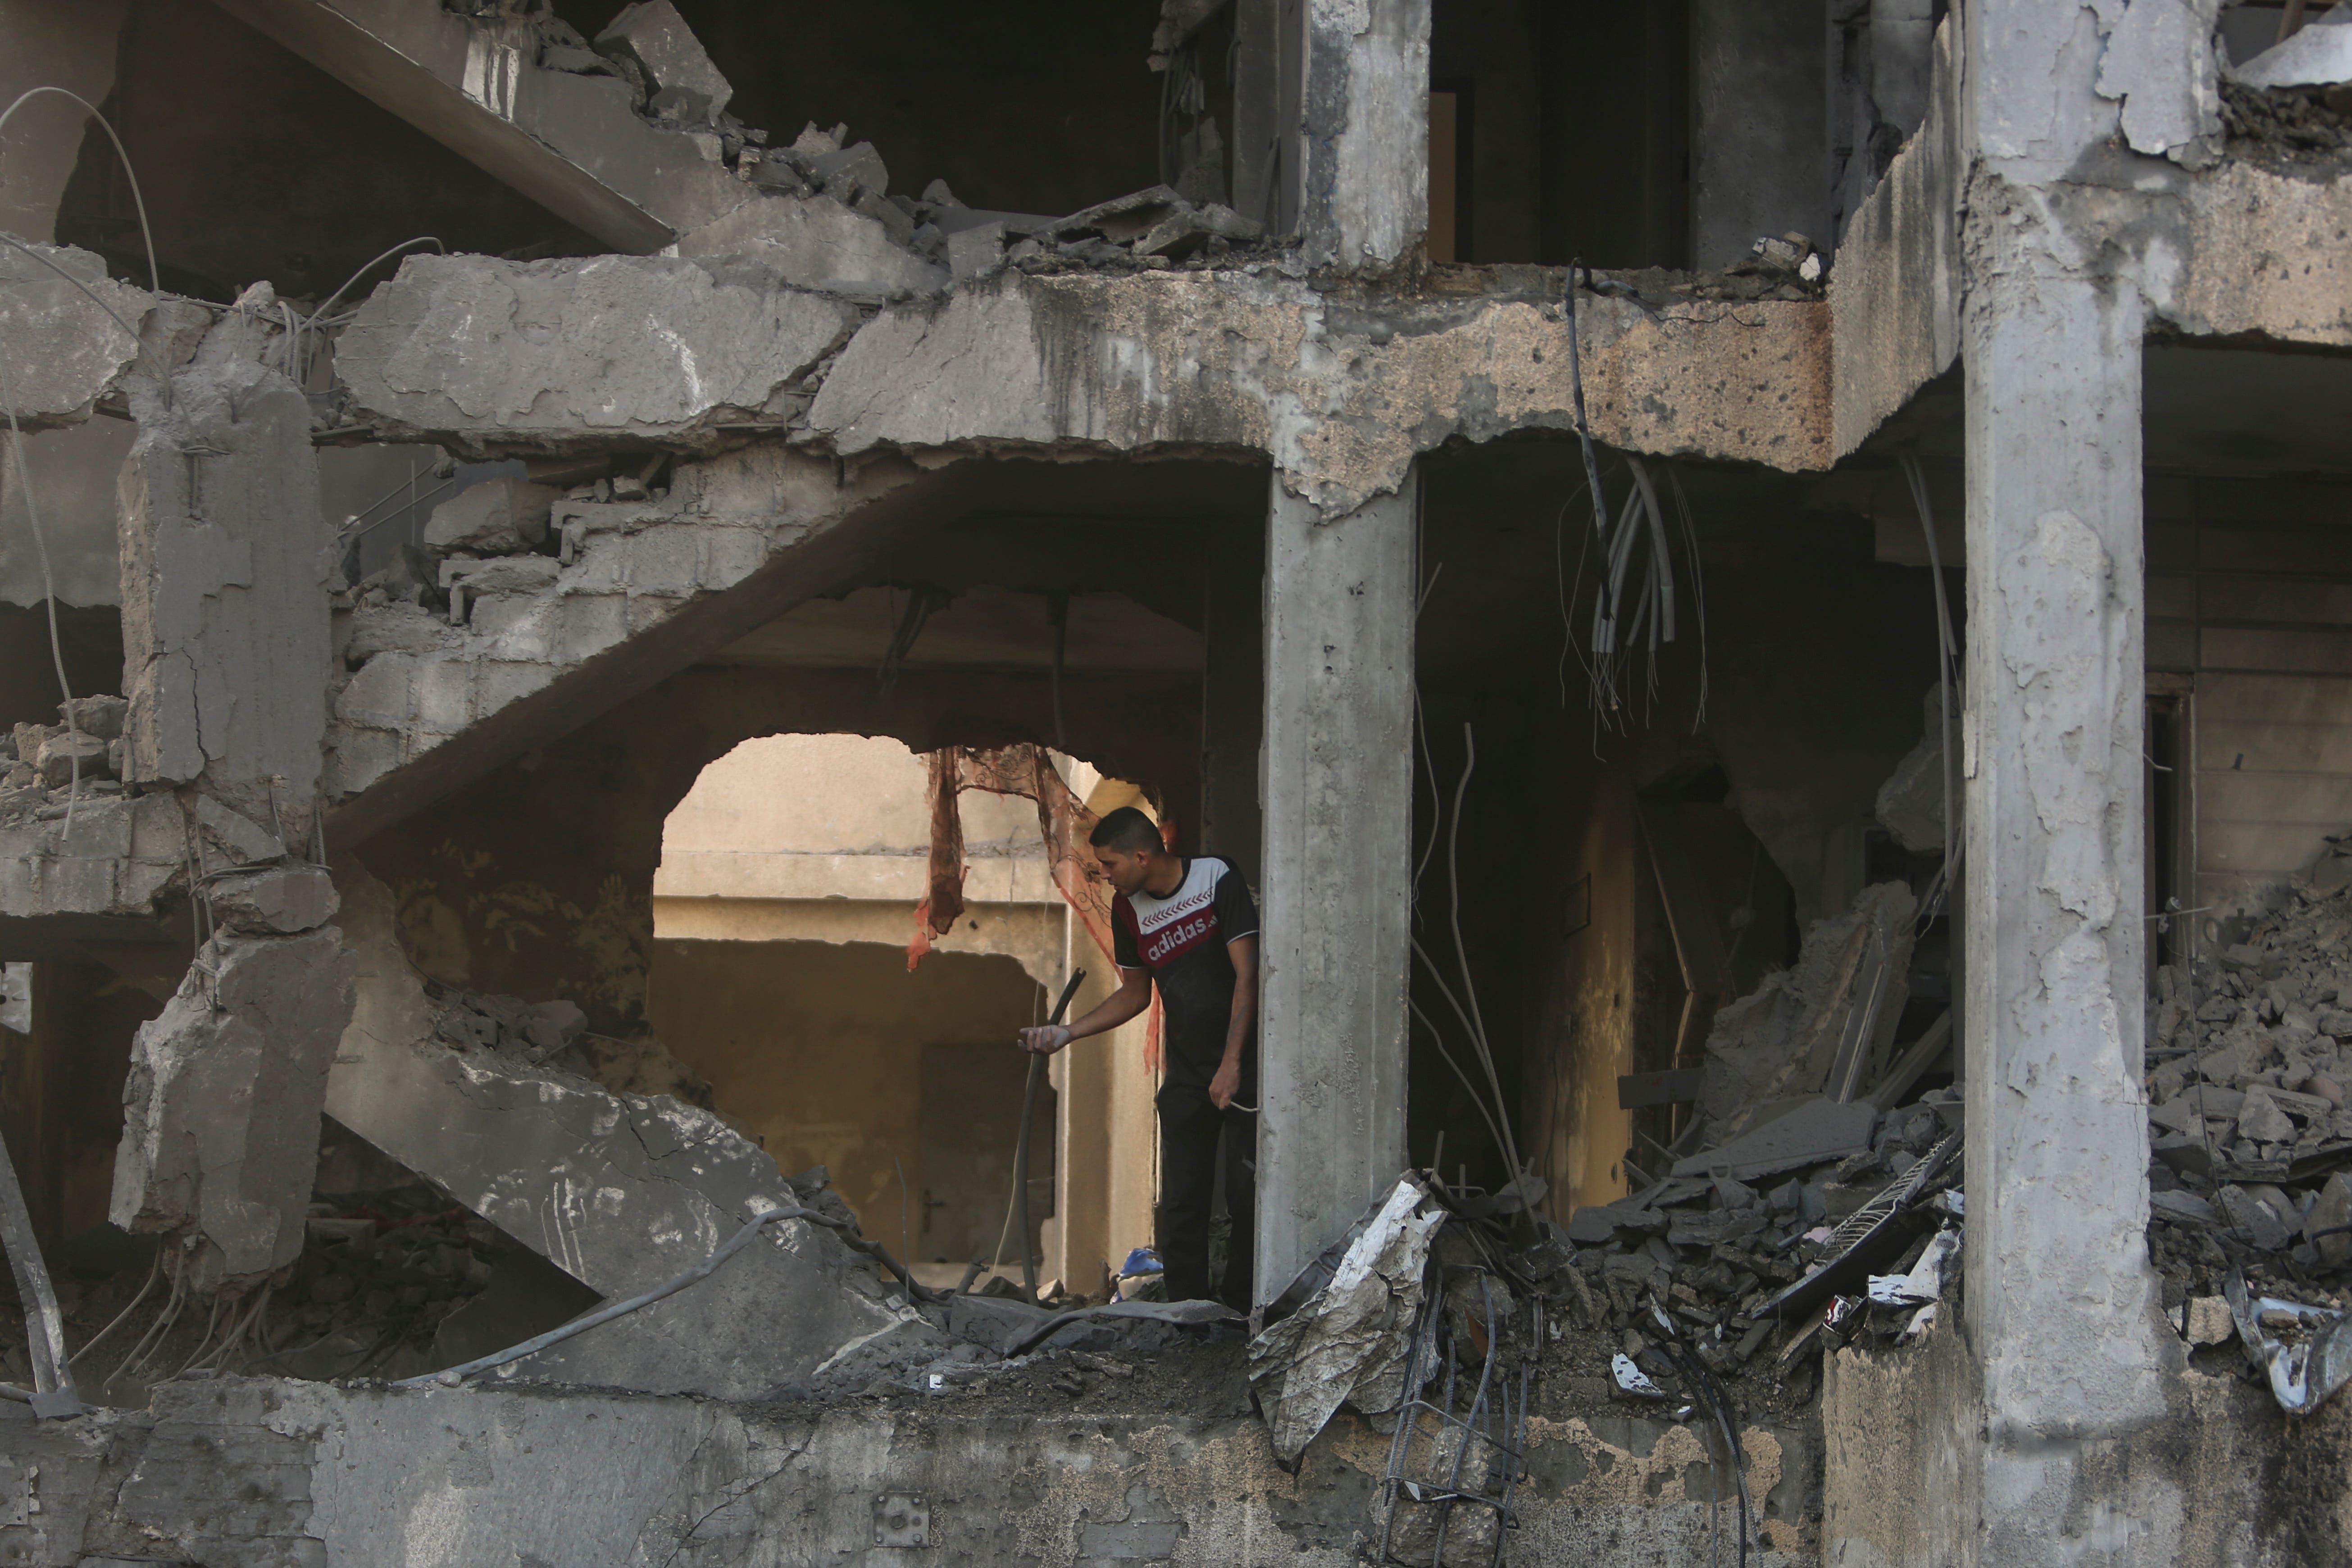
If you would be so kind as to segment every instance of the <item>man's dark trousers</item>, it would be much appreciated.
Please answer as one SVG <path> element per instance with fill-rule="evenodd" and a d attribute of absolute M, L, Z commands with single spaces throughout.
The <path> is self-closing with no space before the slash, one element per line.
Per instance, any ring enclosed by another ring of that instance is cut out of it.
<path fill-rule="evenodd" d="M 1213 1298 L 1244 1313 L 1252 1308 L 1255 1152 L 1255 1114 L 1234 1107 L 1218 1110 L 1203 1087 L 1170 1082 L 1157 1095 L 1161 1143 L 1160 1195 L 1157 1217 L 1158 1238 L 1169 1299 L 1174 1300 L 1211 1299 L 1208 1239 L 1222 1131 L 1225 1202 L 1232 1224 L 1226 1265 Z"/>

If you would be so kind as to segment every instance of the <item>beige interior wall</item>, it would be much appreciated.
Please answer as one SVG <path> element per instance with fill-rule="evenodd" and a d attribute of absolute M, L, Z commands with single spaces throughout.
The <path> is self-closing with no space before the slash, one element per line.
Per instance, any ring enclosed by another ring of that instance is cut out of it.
<path fill-rule="evenodd" d="M 667 821 L 655 889 L 656 945 L 648 1016 L 671 1049 L 713 1083 L 716 1103 L 756 1130 L 788 1169 L 824 1161 L 869 1233 L 889 1241 L 898 1236 L 897 1157 L 905 1166 L 916 1258 L 962 1259 L 975 1213 L 1002 1205 L 1010 1183 L 1012 1129 L 964 1138 L 940 1120 L 950 1089 L 928 1082 L 925 1061 L 960 1084 L 977 1123 L 1003 1111 L 988 1086 L 1005 1077 L 1015 1121 L 1025 1061 L 1012 1047 L 1013 1030 L 1041 1018 L 1073 964 L 1089 972 L 1069 1016 L 1077 1017 L 1117 987 L 1117 973 L 1052 885 L 1031 801 L 967 791 L 960 799 L 967 855 L 966 912 L 909 975 L 903 957 L 926 887 L 929 837 L 927 766 L 897 741 L 845 735 L 782 735 L 748 741 L 706 768 Z M 1032 1170 L 1054 1179 L 1034 1190 L 1042 1277 L 1087 1290 L 1133 1247 L 1150 1245 L 1157 1184 L 1156 1076 L 1144 1063 L 1147 1021 L 1141 1020 L 1066 1051 L 1051 1062 L 1052 1110 L 1035 1135 Z M 1139 790 L 1069 759 L 1057 759 L 1073 789 L 1096 810 L 1144 802 Z M 1012 958 L 1032 984 L 1015 996 L 990 964 Z M 951 1169 L 941 1169 L 940 1145 L 952 1143 Z"/>

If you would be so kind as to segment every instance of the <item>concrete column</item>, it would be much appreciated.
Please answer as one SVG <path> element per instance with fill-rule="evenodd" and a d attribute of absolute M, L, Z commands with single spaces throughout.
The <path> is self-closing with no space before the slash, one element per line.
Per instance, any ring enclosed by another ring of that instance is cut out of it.
<path fill-rule="evenodd" d="M 1398 261 L 1420 245 L 1426 226 L 1430 0 L 1306 0 L 1301 225 L 1304 247 L 1309 265 L 1349 269 L 1380 268 Z"/>
<path fill-rule="evenodd" d="M 2142 303 L 2136 282 L 2102 236 L 2063 222 L 2073 136 L 2105 136 L 2087 61 L 2054 48 L 2069 28 L 2047 8 L 2005 2 L 1976 20 L 1980 167 L 1972 189 L 1965 331 L 1969 708 L 1964 716 L 1968 1331 L 1981 1401 L 1975 1518 L 1951 1523 L 1956 1560 L 2010 1565 L 2082 1561 L 2152 1525 L 2148 1512 L 2179 1505 L 2122 1488 L 2086 1513 L 2080 1502 L 2091 1458 L 2165 1415 L 2161 1370 L 2179 1351 L 2158 1320 L 2146 1246 L 2147 1140 L 2143 1092 Z"/>
<path fill-rule="evenodd" d="M 1265 712 L 1261 1047 L 1256 1286 L 1260 1301 L 1271 1300 L 1315 1254 L 1341 1235 L 1404 1165 L 1415 540 L 1416 479 L 1337 518 L 1286 492 L 1278 472 L 1273 479 L 1265 586 Z"/>

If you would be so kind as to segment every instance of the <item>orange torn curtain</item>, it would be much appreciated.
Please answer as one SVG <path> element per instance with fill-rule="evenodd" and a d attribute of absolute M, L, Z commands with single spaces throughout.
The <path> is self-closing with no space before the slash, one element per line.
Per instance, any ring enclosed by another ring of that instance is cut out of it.
<path fill-rule="evenodd" d="M 947 747 L 929 754 L 931 840 L 926 898 L 918 905 L 915 935 L 908 949 L 910 971 L 929 949 L 934 936 L 945 936 L 964 910 L 962 889 L 967 869 L 957 796 L 967 788 L 1030 798 L 1036 804 L 1041 835 L 1048 855 L 1053 880 L 1106 956 L 1113 954 L 1109 889 L 1086 840 L 1097 819 L 1068 789 L 1044 747 L 1024 742 L 995 748 Z"/>

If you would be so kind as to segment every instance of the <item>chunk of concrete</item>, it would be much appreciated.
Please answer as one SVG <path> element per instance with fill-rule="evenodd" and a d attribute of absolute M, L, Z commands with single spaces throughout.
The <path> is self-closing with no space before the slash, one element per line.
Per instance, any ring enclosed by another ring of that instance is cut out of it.
<path fill-rule="evenodd" d="M 870 142 L 861 142 L 837 151 L 817 154 L 806 160 L 812 174 L 824 192 L 847 204 L 864 193 L 884 197 L 888 192 L 888 174 L 884 160 Z"/>
<path fill-rule="evenodd" d="M 202 1282 L 263 1275 L 292 1261 L 301 1249 L 306 1208 L 311 1194 L 329 1071 L 353 1006 L 354 961 L 342 950 L 341 932 L 331 926 L 296 936 L 257 940 L 222 933 L 207 943 L 163 1014 L 137 1030 L 123 1095 L 124 1126 L 118 1149 L 110 1219 L 123 1230 L 194 1235 L 203 1240 L 195 1255 Z"/>
<path fill-rule="evenodd" d="M 227 797 L 257 804 L 273 793 L 292 832 L 303 830 L 318 790 L 332 654 L 328 584 L 335 566 L 332 538 L 323 522 L 308 399 L 285 375 L 242 359 L 173 374 L 168 404 L 154 383 L 134 379 L 128 391 L 141 430 L 121 479 L 122 617 L 127 704 L 125 764 L 137 781 L 204 782 Z"/>
<path fill-rule="evenodd" d="M 110 775 L 109 743 L 101 738 L 65 730 L 43 741 L 34 760 L 41 784 L 52 790 L 65 789 L 75 776 L 85 782 Z"/>
<path fill-rule="evenodd" d="M 739 211 L 747 228 L 707 247 L 754 252 L 723 258 L 603 258 L 520 263 L 477 256 L 413 257 L 362 306 L 338 345 L 338 371 L 352 390 L 355 416 L 389 422 L 404 430 L 472 439 L 530 437 L 585 443 L 622 437 L 674 438 L 760 408 L 798 384 L 859 320 L 853 305 L 786 287 L 758 243 L 765 216 L 824 212 L 837 232 L 813 236 L 793 260 L 821 277 L 847 275 L 849 231 L 863 226 L 887 245 L 880 227 L 824 199 L 780 198 L 748 201 Z"/>
<path fill-rule="evenodd" d="M 207 900 L 214 919 L 232 931 L 249 935 L 287 935 L 315 929 L 333 919 L 341 903 L 329 873 L 323 868 L 303 864 L 274 868 L 247 875 L 222 879 L 211 884 Z"/>
<path fill-rule="evenodd" d="M 1866 1100 L 1844 1104 L 1816 1099 L 1721 1146 L 1686 1157 L 1674 1164 L 1671 1174 L 1681 1177 L 1723 1173 L 1745 1182 L 1869 1150 L 1878 1114 Z"/>
<path fill-rule="evenodd" d="M 803 1201 L 768 1156 L 710 1112 L 665 1098 L 613 1094 L 582 1078 L 488 1052 L 459 1052 L 436 1040 L 436 1010 L 402 952 L 390 891 L 356 866 L 338 869 L 344 926 L 359 959 L 356 1002 L 328 1087 L 326 1110 L 339 1121 L 604 1297 L 634 1296 L 698 1264 L 758 1211 Z M 499 1377 L 744 1399 L 806 1379 L 844 1346 L 901 1322 L 871 1266 L 824 1228 L 796 1219 L 774 1225 L 709 1278 L 645 1309 L 497 1371 Z"/>
<path fill-rule="evenodd" d="M 2150 1210 L 2155 1216 L 2179 1224 L 2217 1227 L 2221 1222 L 2221 1215 L 2211 1204 L 2191 1193 L 2180 1189 L 2150 1193 Z"/>
<path fill-rule="evenodd" d="M 731 98 L 731 86 L 711 60 L 671 0 L 636 0 L 624 7 L 594 38 L 597 52 L 609 56 L 625 55 L 640 68 L 653 90 L 681 89 L 698 94 L 709 101 L 710 118 L 725 108 Z"/>
<path fill-rule="evenodd" d="M 2260 1143 L 2286 1143 L 2294 1142 L 2296 1136 L 2295 1125 L 2262 1084 L 2256 1084 L 2246 1091 L 2239 1111 L 2239 1125 L 2241 1135 Z"/>
<path fill-rule="evenodd" d="M 550 510 L 560 492 L 509 474 L 478 482 L 434 509 L 423 536 L 427 548 L 487 555 L 515 554 L 541 543 L 546 537 Z"/>
<path fill-rule="evenodd" d="M 1005 231 L 1002 222 L 992 222 L 952 232 L 947 237 L 947 251 L 950 274 L 958 283 L 989 275 L 1003 264 Z"/>
<path fill-rule="evenodd" d="M 2218 1208 L 2226 1225 L 2242 1239 L 2262 1251 L 2282 1252 L 2293 1238 L 2294 1216 L 2284 1205 L 2268 1201 L 2243 1186 L 2231 1183 L 2221 1187 L 2216 1195 Z"/>
<path fill-rule="evenodd" d="M 73 699 L 69 703 L 59 703 L 59 712 L 68 728 L 108 742 L 121 737 L 128 709 L 127 700 L 119 696 L 97 695 Z"/>

